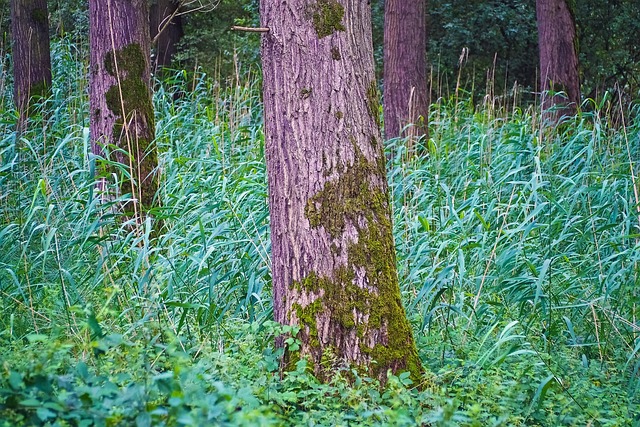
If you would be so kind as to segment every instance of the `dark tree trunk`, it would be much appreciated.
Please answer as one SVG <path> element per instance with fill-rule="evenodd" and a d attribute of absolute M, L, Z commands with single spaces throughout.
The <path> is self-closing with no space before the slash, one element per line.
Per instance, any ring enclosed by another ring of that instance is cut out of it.
<path fill-rule="evenodd" d="M 566 0 L 537 0 L 536 5 L 539 44 L 542 99 L 542 107 L 544 111 L 554 106 L 558 107 L 551 113 L 549 118 L 556 119 L 563 115 L 574 115 L 580 102 L 580 91 L 576 35 L 576 28 L 573 10 Z M 564 95 L 555 95 L 559 92 L 564 92 Z"/>
<path fill-rule="evenodd" d="M 147 0 L 90 0 L 89 6 L 90 24 L 90 102 L 91 106 L 90 127 L 92 149 L 95 154 L 105 156 L 110 152 L 114 160 L 128 167 L 132 179 L 122 181 L 122 191 L 132 194 L 137 202 L 133 204 L 133 214 L 137 217 L 153 205 L 153 199 L 157 189 L 156 169 L 157 165 L 157 155 L 153 141 L 155 136 L 154 117 L 150 86 L 150 53 L 149 18 Z"/>
<path fill-rule="evenodd" d="M 385 169 L 385 159 L 378 120 L 378 101 L 373 62 L 370 5 L 362 0 L 290 0 L 260 0 L 262 25 L 271 29 L 263 37 L 262 49 L 266 143 L 272 247 L 272 265 L 275 320 L 281 323 L 300 326 L 301 351 L 288 353 L 290 363 L 301 357 L 308 358 L 317 376 L 326 380 L 337 366 L 352 366 L 384 381 L 387 371 L 409 371 L 414 379 L 419 379 L 422 371 L 411 329 L 402 305 L 397 275 L 395 250 L 392 232 L 391 209 Z"/>
<path fill-rule="evenodd" d="M 174 0 L 158 0 L 152 4 L 150 14 L 150 21 L 151 39 L 156 41 L 155 46 L 155 61 L 154 68 L 159 69 L 170 66 L 177 51 L 177 45 L 184 34 L 181 15 L 178 14 L 179 2 Z"/>
<path fill-rule="evenodd" d="M 15 103 L 20 115 L 20 124 L 24 121 L 29 114 L 31 101 L 46 96 L 50 89 L 52 80 L 51 69 L 48 10 L 46 0 L 11 0 L 11 25 L 13 44 L 14 88 Z"/>
<path fill-rule="evenodd" d="M 429 103 L 426 54 L 427 48 L 426 0 L 386 0 L 384 18 L 384 131 L 387 139 L 403 136 L 411 136 L 427 134 L 427 126 Z M 403 134 L 402 129 L 409 124 L 419 124 L 419 117 L 424 117 L 424 122 Z"/>

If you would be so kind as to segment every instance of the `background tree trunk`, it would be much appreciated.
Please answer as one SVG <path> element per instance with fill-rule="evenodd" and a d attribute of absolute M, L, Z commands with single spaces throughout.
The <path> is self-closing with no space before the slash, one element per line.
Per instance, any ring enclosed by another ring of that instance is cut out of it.
<path fill-rule="evenodd" d="M 427 125 L 429 104 L 429 99 L 427 75 L 427 43 L 426 0 L 385 0 L 384 23 L 384 131 L 387 139 L 403 136 L 413 136 L 428 133 Z M 424 119 L 424 124 L 410 130 L 408 135 L 402 135 L 402 129 L 409 123 L 417 123 L 421 115 Z"/>
<path fill-rule="evenodd" d="M 390 206 L 378 112 L 379 106 L 373 64 L 370 5 L 362 0 L 292 0 L 285 3 L 278 0 L 261 0 L 261 24 L 271 30 L 264 35 L 262 47 L 266 145 L 272 248 L 272 267 L 275 319 L 280 323 L 301 326 L 299 337 L 302 343 L 299 354 L 289 352 L 290 364 L 301 356 L 307 357 L 319 378 L 328 378 L 337 366 L 354 366 L 384 382 L 387 370 L 410 371 L 413 378 L 418 380 L 422 371 L 409 323 L 402 305 L 397 276 Z"/>
<path fill-rule="evenodd" d="M 574 15 L 571 7 L 566 0 L 536 0 L 536 6 L 540 60 L 540 69 L 543 110 L 547 110 L 553 106 L 561 107 L 551 115 L 556 119 L 563 115 L 574 115 L 580 102 L 580 85 L 579 81 L 576 30 Z M 566 96 L 552 95 L 557 92 L 564 92 Z M 551 94 L 544 93 L 551 90 Z"/>
<path fill-rule="evenodd" d="M 136 215 L 152 206 L 157 184 L 155 170 L 157 166 L 157 156 L 155 148 L 152 144 L 155 136 L 154 117 L 150 86 L 150 55 L 149 14 L 146 0 L 90 0 L 89 6 L 90 22 L 90 131 L 93 152 L 101 156 L 107 155 L 107 146 L 113 155 L 112 159 L 129 167 L 132 179 L 123 181 L 122 191 L 132 193 L 138 202 L 133 204 Z"/>
<path fill-rule="evenodd" d="M 51 69 L 48 10 L 46 0 L 11 0 L 11 27 L 13 43 L 14 89 L 14 98 L 20 117 L 21 124 L 29 114 L 30 100 L 45 96 L 50 89 L 52 80 Z"/>
<path fill-rule="evenodd" d="M 155 45 L 156 51 L 154 69 L 159 69 L 170 66 L 174 56 L 177 51 L 177 45 L 184 34 L 181 17 L 177 12 L 179 8 L 179 2 L 174 0 L 158 0 L 151 5 L 150 18 L 150 31 L 152 40 L 157 37 Z"/>

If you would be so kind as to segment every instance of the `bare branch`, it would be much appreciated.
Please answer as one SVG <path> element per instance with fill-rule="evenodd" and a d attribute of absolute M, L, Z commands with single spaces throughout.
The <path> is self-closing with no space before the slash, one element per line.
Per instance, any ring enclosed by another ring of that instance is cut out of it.
<path fill-rule="evenodd" d="M 232 26 L 231 29 L 233 31 L 251 32 L 258 33 L 266 33 L 270 31 L 270 29 L 265 27 L 260 27 L 256 28 L 239 26 Z"/>
<path fill-rule="evenodd" d="M 172 14 L 164 18 L 163 19 L 158 28 L 158 32 L 152 41 L 152 45 L 156 43 L 160 35 L 170 24 L 176 16 L 180 16 L 196 12 L 209 12 L 215 9 L 219 5 L 221 0 L 210 0 L 206 1 L 200 0 L 179 0 L 176 8 Z"/>

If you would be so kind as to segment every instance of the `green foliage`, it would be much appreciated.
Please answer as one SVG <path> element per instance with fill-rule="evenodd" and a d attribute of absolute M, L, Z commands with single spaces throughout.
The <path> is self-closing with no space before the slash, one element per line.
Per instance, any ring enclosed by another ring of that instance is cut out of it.
<path fill-rule="evenodd" d="M 545 410 L 533 418 L 551 424 L 587 424 L 581 416 L 597 418 L 602 424 L 623 425 L 617 408 L 574 397 L 577 392 L 602 400 L 598 390 L 581 382 L 597 371 L 610 379 L 613 394 L 626 397 L 634 409 L 638 403 L 636 373 L 625 375 L 626 359 L 638 366 L 634 346 L 639 332 L 632 319 L 636 317 L 640 226 L 637 191 L 639 144 L 629 142 L 638 139 L 638 123 L 621 131 L 607 124 L 612 120 L 595 106 L 597 112 L 568 119 L 556 129 L 538 129 L 539 115 L 519 108 L 494 110 L 491 103 L 474 111 L 468 103 L 438 103 L 431 114 L 432 136 L 419 147 L 420 157 L 408 158 L 403 141 L 392 141 L 398 167 L 391 169 L 396 208 L 396 226 L 403 288 L 415 296 L 408 309 L 429 341 L 439 349 L 441 367 L 447 367 L 450 357 L 473 361 L 486 369 L 486 362 L 502 367 L 512 356 L 533 358 L 547 376 L 537 376 L 530 406 L 534 409 L 557 384 L 572 408 L 540 405 Z M 513 323 L 507 323 L 494 345 L 485 344 L 509 319 L 521 322 L 519 337 L 513 335 Z M 499 368 L 499 377 L 528 374 L 531 368 Z M 483 353 L 471 357 L 467 352 L 469 342 L 478 342 Z M 513 384 L 533 381 L 518 377 Z M 498 405 L 512 406 L 501 399 Z M 433 370 L 439 363 L 427 363 Z M 479 377 L 471 385 L 478 387 Z M 484 393 L 476 390 L 468 396 Z M 530 422 L 533 414 L 524 417 Z"/>
<path fill-rule="evenodd" d="M 471 87 L 475 85 L 477 94 L 491 93 L 492 87 L 483 88 L 486 81 L 501 93 L 508 92 L 513 87 L 515 82 L 531 90 L 537 87 L 536 76 L 538 76 L 537 37 L 535 2 L 516 0 L 508 0 L 488 2 L 477 0 L 430 0 L 428 4 L 429 24 L 429 44 L 428 59 L 438 77 L 435 89 L 438 96 L 447 96 L 458 85 L 458 73 L 461 73 L 462 87 Z M 468 48 L 468 56 L 462 59 L 463 48 Z"/>
<path fill-rule="evenodd" d="M 432 86 L 435 97 L 447 96 L 460 86 L 467 87 L 475 86 L 475 95 L 509 93 L 516 83 L 531 93 L 538 87 L 537 31 L 534 1 L 504 0 L 491 2 L 455 0 L 431 0 L 428 4 L 428 57 L 433 70 Z M 588 98 L 601 98 L 606 91 L 620 90 L 626 102 L 638 99 L 640 88 L 639 74 L 640 50 L 636 42 L 640 31 L 640 6 L 636 0 L 620 0 L 605 2 L 597 0 L 576 1 L 575 13 L 577 24 L 582 91 Z M 260 35 L 230 32 L 231 25 L 257 26 L 259 22 L 258 0 L 222 0 L 218 2 L 188 2 L 187 12 L 183 17 L 185 32 L 176 58 L 181 67 L 190 70 L 201 69 L 210 76 L 237 81 L 239 71 L 249 65 L 258 67 Z M 78 43 L 78 48 L 85 51 L 88 40 L 88 25 L 87 2 L 80 0 L 49 0 L 51 34 L 57 35 L 72 35 Z M 382 78 L 384 0 L 371 0 L 373 37 L 378 79 Z M 3 36 L 0 47 L 9 48 L 9 0 L 0 0 L 0 28 Z M 462 48 L 468 48 L 468 56 L 461 62 Z M 332 31 L 334 24 L 340 25 L 339 21 L 326 27 Z M 315 3 L 330 5 L 328 1 Z"/>
<path fill-rule="evenodd" d="M 255 34 L 230 31 L 233 25 L 250 26 L 259 26 L 258 0 L 222 0 L 216 3 L 215 8 L 200 10 L 186 13 L 183 17 L 185 34 L 180 43 L 180 47 L 175 59 L 180 62 L 183 68 L 193 70 L 199 67 L 206 73 L 223 82 L 227 79 L 237 84 L 241 70 L 247 69 L 248 65 L 257 66 L 259 61 L 260 36 Z"/>
<path fill-rule="evenodd" d="M 50 16 L 50 20 L 49 24 L 52 33 L 60 36 L 71 35 L 77 40 L 81 40 L 88 41 L 89 26 L 88 9 L 88 2 L 81 0 L 49 0 L 48 4 Z"/>
<path fill-rule="evenodd" d="M 640 47 L 636 41 L 640 32 L 640 5 L 637 1 L 629 0 L 619 0 L 612 2 L 605 2 L 588 0 L 576 2 L 576 15 L 579 41 L 582 82 L 585 94 L 593 98 L 602 96 L 603 92 L 614 90 L 617 83 L 619 90 L 636 101 L 640 96 Z"/>
<path fill-rule="evenodd" d="M 140 226 L 126 221 L 116 207 L 131 196 L 124 193 L 103 202 L 95 189 L 97 162 L 89 153 L 85 66 L 76 46 L 64 41 L 53 45 L 53 95 L 39 103 L 40 112 L 18 139 L 15 133 L 17 114 L 9 105 L 10 85 L 3 84 L 0 128 L 0 425 L 466 425 L 631 425 L 638 420 L 640 357 L 637 318 L 640 255 L 637 195 L 640 128 L 637 107 L 626 112 L 630 121 L 622 128 L 611 126 L 605 102 L 553 129 L 539 129 L 539 114 L 532 109 L 495 109 L 495 99 L 476 109 L 461 90 L 460 101 L 442 100 L 432 107 L 430 140 L 418 143 L 418 155 L 409 156 L 406 140 L 390 140 L 387 152 L 396 154 L 388 163 L 402 296 L 415 332 L 419 356 L 433 376 L 433 388 L 417 390 L 406 372 L 390 378 L 386 386 L 344 370 L 329 356 L 321 362 L 337 368 L 335 378 L 325 385 L 316 380 L 306 359 L 296 359 L 293 371 L 279 376 L 283 350 L 274 348 L 275 337 L 285 336 L 289 350 L 296 352 L 295 328 L 284 328 L 271 323 L 269 248 L 261 108 L 256 76 L 244 75 L 233 87 L 178 71 L 159 84 L 155 102 L 162 207 L 155 215 L 166 227 L 155 236 L 150 221 Z"/>

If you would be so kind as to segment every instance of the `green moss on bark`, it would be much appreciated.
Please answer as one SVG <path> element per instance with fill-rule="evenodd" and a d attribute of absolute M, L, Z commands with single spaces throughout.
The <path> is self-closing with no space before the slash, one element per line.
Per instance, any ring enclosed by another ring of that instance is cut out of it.
<path fill-rule="evenodd" d="M 313 272 L 302 280 L 291 285 L 296 291 L 317 297 L 313 303 L 305 307 L 295 304 L 294 308 L 303 331 L 302 341 L 307 343 L 316 362 L 316 367 L 324 366 L 321 362 L 326 346 L 336 343 L 320 343 L 317 323 L 320 315 L 329 314 L 333 327 L 338 327 L 344 336 L 355 330 L 358 337 L 366 338 L 372 331 L 379 330 L 385 338 L 373 347 L 367 347 L 365 339 L 360 340 L 361 352 L 377 362 L 369 367 L 367 374 L 383 379 L 388 369 L 398 372 L 409 371 L 413 380 L 420 381 L 422 370 L 413 339 L 411 328 L 402 305 L 397 279 L 396 262 L 391 220 L 390 204 L 385 183 L 384 161 L 371 162 L 355 145 L 356 161 L 346 169 L 337 180 L 328 182 L 323 189 L 308 201 L 305 211 L 306 216 L 312 228 L 322 227 L 333 239 L 341 239 L 348 226 L 356 227 L 357 240 L 346 247 L 347 263 L 334 271 L 331 277 L 321 276 Z M 321 377 L 325 377 L 330 373 L 316 372 Z M 379 156 L 384 159 L 381 146 Z M 336 252 L 340 249 L 334 246 Z"/>
<path fill-rule="evenodd" d="M 293 304 L 293 310 L 295 311 L 300 322 L 300 327 L 305 329 L 303 332 L 307 339 L 306 342 L 313 348 L 320 347 L 319 337 L 315 319 L 318 313 L 322 311 L 321 301 L 317 300 L 305 307 L 298 304 Z M 305 281 L 312 280 L 314 279 L 306 278 Z"/>
<path fill-rule="evenodd" d="M 376 82 L 372 81 L 369 85 L 367 89 L 367 104 L 370 115 L 375 121 L 378 127 L 380 125 L 380 117 L 379 110 L 380 108 L 378 91 Z"/>
<path fill-rule="evenodd" d="M 114 139 L 119 139 L 124 121 L 124 116 L 134 113 L 141 115 L 143 120 L 149 125 L 149 130 L 153 129 L 154 120 L 153 107 L 148 85 L 145 78 L 146 59 L 139 44 L 129 44 L 121 50 L 107 53 L 105 60 L 105 68 L 110 75 L 118 78 L 118 82 L 109 88 L 106 94 L 106 102 L 109 109 L 118 117 L 114 129 Z"/>
<path fill-rule="evenodd" d="M 387 192 L 371 184 L 372 178 L 385 182 L 384 170 L 379 170 L 379 163 L 369 162 L 355 145 L 356 157 L 354 164 L 347 167 L 338 180 L 326 183 L 324 189 L 308 200 L 305 210 L 305 214 L 311 226 L 315 228 L 321 226 L 335 239 L 342 235 L 348 222 L 357 225 L 360 218 L 365 218 L 368 223 L 384 221 L 390 214 L 390 207 Z"/>
<path fill-rule="evenodd" d="M 110 51 L 106 54 L 104 63 L 106 71 L 115 78 L 117 69 L 121 74 L 123 73 L 142 78 L 146 68 L 146 60 L 140 45 L 136 43 L 131 43 L 114 52 Z"/>
<path fill-rule="evenodd" d="M 319 38 L 324 38 L 338 31 L 345 31 L 344 25 L 342 22 L 344 15 L 344 7 L 336 0 L 319 0 L 315 3 L 309 5 L 308 12 L 316 32 Z"/>
<path fill-rule="evenodd" d="M 113 52 L 108 52 L 103 63 L 107 72 L 117 78 L 117 82 L 109 88 L 105 95 L 107 106 L 116 118 L 113 127 L 113 143 L 121 148 L 128 149 L 120 143 L 125 137 L 125 123 L 132 123 L 130 128 L 135 129 L 130 136 L 136 141 L 137 151 L 129 154 L 134 157 L 142 179 L 153 176 L 153 170 L 157 164 L 157 154 L 151 147 L 154 131 L 154 113 L 150 90 L 145 75 L 147 65 L 146 58 L 139 44 L 133 43 Z M 152 206 L 157 184 L 153 183 L 139 183 L 140 201 L 143 208 Z"/>

